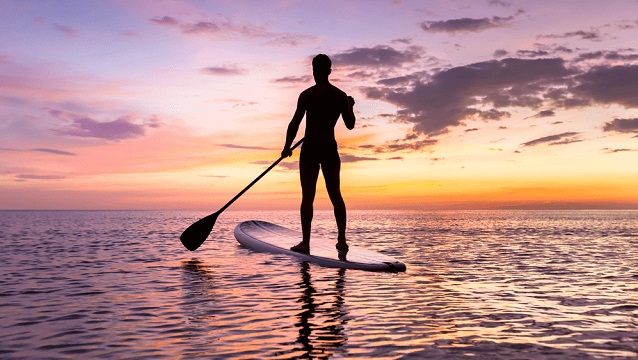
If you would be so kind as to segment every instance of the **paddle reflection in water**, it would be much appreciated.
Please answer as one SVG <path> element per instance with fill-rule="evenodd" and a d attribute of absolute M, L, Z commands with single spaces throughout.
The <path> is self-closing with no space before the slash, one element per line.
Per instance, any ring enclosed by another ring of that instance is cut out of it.
<path fill-rule="evenodd" d="M 325 295 L 335 295 L 329 307 L 325 307 L 321 315 L 321 300 L 322 294 L 318 294 L 312 283 L 310 267 L 307 262 L 302 262 L 300 267 L 301 281 L 299 285 L 302 291 L 301 296 L 298 301 L 302 304 L 301 311 L 298 315 L 299 321 L 295 324 L 299 329 L 299 335 L 296 342 L 301 345 L 301 354 L 297 353 L 294 355 L 304 358 L 312 358 L 316 357 L 325 358 L 332 356 L 336 351 L 346 343 L 347 337 L 345 333 L 345 326 L 347 322 L 347 312 L 344 305 L 345 283 L 345 269 L 339 269 L 335 281 L 333 292 L 329 292 Z M 318 321 L 323 314 L 328 318 L 323 322 Z"/>

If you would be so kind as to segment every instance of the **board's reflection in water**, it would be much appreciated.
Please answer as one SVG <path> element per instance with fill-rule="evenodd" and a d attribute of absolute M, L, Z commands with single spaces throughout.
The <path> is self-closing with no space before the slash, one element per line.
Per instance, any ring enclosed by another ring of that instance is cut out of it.
<path fill-rule="evenodd" d="M 302 358 L 329 357 L 339 348 L 346 344 L 347 337 L 345 331 L 345 326 L 347 322 L 347 312 L 344 305 L 345 285 L 345 269 L 339 269 L 335 278 L 333 291 L 318 293 L 312 283 L 310 267 L 307 262 L 302 262 L 300 268 L 301 281 L 299 285 L 302 292 L 298 301 L 301 305 L 301 312 L 297 315 L 299 320 L 295 325 L 299 328 L 299 335 L 296 342 L 301 345 Z M 324 301 L 324 297 L 331 297 L 332 299 Z"/>

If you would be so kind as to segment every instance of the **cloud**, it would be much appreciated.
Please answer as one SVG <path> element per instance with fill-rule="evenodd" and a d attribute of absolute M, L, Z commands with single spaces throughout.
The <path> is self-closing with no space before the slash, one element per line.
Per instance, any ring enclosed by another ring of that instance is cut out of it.
<path fill-rule="evenodd" d="M 146 126 L 134 123 L 126 117 L 121 118 L 108 122 L 101 122 L 88 117 L 80 117 L 73 119 L 72 123 L 52 130 L 58 135 L 62 135 L 99 138 L 115 141 L 136 137 L 144 135 Z"/>
<path fill-rule="evenodd" d="M 430 137 L 447 133 L 450 127 L 462 125 L 465 119 L 476 117 L 485 120 L 499 120 L 510 116 L 509 112 L 497 109 L 508 107 L 522 107 L 537 108 L 545 102 L 554 86 L 562 86 L 575 71 L 567 68 L 564 60 L 559 58 L 547 59 L 527 59 L 507 58 L 500 60 L 494 60 L 446 69 L 434 74 L 425 81 L 418 81 L 410 88 L 387 89 L 377 88 L 363 89 L 369 98 L 385 100 L 401 108 L 397 113 L 400 121 L 413 124 L 412 132 Z M 478 110 L 487 106 L 488 110 Z"/>
<path fill-rule="evenodd" d="M 225 148 L 242 149 L 261 150 L 273 150 L 273 148 L 262 147 L 256 146 L 249 146 L 241 145 L 231 144 L 225 143 L 227 144 L 218 144 L 218 146 L 227 147 Z"/>
<path fill-rule="evenodd" d="M 489 0 L 489 5 L 492 5 L 505 7 L 509 7 L 511 4 L 510 2 L 501 0 Z"/>
<path fill-rule="evenodd" d="M 608 132 L 612 131 L 622 133 L 638 133 L 638 118 L 626 119 L 621 119 L 617 118 L 610 122 L 606 122 L 603 128 L 603 131 Z"/>
<path fill-rule="evenodd" d="M 578 84 L 570 90 L 578 97 L 582 97 L 601 104 L 618 104 L 630 108 L 638 107 L 638 65 L 623 65 L 619 66 L 597 66 L 575 77 Z"/>
<path fill-rule="evenodd" d="M 69 156 L 77 156 L 77 154 L 75 153 L 61 150 L 46 148 L 33 148 L 35 149 L 31 149 L 28 151 L 37 152 L 49 153 L 51 154 Z"/>
<path fill-rule="evenodd" d="M 289 76 L 275 79 L 270 82 L 276 83 L 293 84 L 303 83 L 307 83 L 313 80 L 312 76 L 308 75 L 304 76 Z"/>
<path fill-rule="evenodd" d="M 638 65 L 629 64 L 613 66 L 606 64 L 589 67 L 573 66 L 571 62 L 560 57 L 550 58 L 506 58 L 441 69 L 432 73 L 416 72 L 377 80 L 377 84 L 383 86 L 362 88 L 362 92 L 370 99 L 386 101 L 400 108 L 394 115 L 394 121 L 413 125 L 409 133 L 429 139 L 448 133 L 451 128 L 463 125 L 469 120 L 478 119 L 486 121 L 499 120 L 511 117 L 510 109 L 514 107 L 537 110 L 531 118 L 554 117 L 556 109 L 569 109 L 590 106 L 595 104 L 606 105 L 614 104 L 629 108 L 638 108 Z M 607 124 L 606 131 L 616 131 L 635 132 L 635 124 L 629 121 L 619 121 Z M 601 52 L 600 58 L 612 53 L 631 51 L 625 48 L 617 52 Z M 549 107 L 549 110 L 538 110 L 542 107 Z"/>
<path fill-rule="evenodd" d="M 352 48 L 346 51 L 332 55 L 331 58 L 334 64 L 341 66 L 374 67 L 385 66 L 398 67 L 406 63 L 414 62 L 421 58 L 422 48 L 414 46 L 402 51 L 389 46 L 379 45 L 371 48 Z"/>
<path fill-rule="evenodd" d="M 630 149 L 626 148 L 614 149 L 608 148 L 604 148 L 600 150 L 602 150 L 606 153 L 610 153 L 629 152 L 633 152 L 638 151 L 638 149 Z"/>
<path fill-rule="evenodd" d="M 44 175 L 24 174 L 19 174 L 21 175 L 16 175 L 16 177 L 17 181 L 32 180 L 58 180 L 66 178 L 64 176 Z"/>
<path fill-rule="evenodd" d="M 291 162 L 289 161 L 287 162 L 283 161 L 278 164 L 276 169 L 274 170 L 285 171 L 294 171 L 298 170 L 299 166 L 299 165 L 298 161 Z M 258 165 L 265 165 L 269 166 L 272 165 L 272 161 L 254 161 L 256 162 L 251 162 L 251 164 Z"/>
<path fill-rule="evenodd" d="M 53 24 L 53 28 L 58 31 L 64 33 L 67 37 L 72 38 L 76 37 L 78 34 L 78 30 L 74 28 L 67 26 L 57 24 Z"/>
<path fill-rule="evenodd" d="M 374 153 L 388 153 L 393 152 L 412 151 L 416 151 L 436 145 L 439 141 L 435 139 L 423 139 L 414 134 L 412 135 L 408 135 L 405 139 L 390 141 L 382 145 L 364 145 L 359 147 L 370 149 L 374 151 Z"/>
<path fill-rule="evenodd" d="M 547 136 L 523 143 L 521 146 L 526 147 L 536 146 L 540 144 L 549 143 L 549 145 L 561 145 L 566 144 L 583 141 L 576 138 L 576 136 L 580 134 L 577 132 L 566 132 L 564 133 Z"/>
<path fill-rule="evenodd" d="M 493 56 L 495 58 L 499 58 L 507 56 L 510 53 L 507 51 L 502 49 L 498 49 L 494 51 Z"/>
<path fill-rule="evenodd" d="M 189 23 L 170 16 L 150 18 L 149 22 L 162 26 L 179 30 L 182 33 L 188 35 L 198 35 L 207 36 L 212 39 L 221 40 L 252 39 L 265 40 L 265 45 L 275 45 L 296 46 L 311 43 L 317 41 L 318 37 L 312 35 L 289 33 L 282 33 L 272 32 L 263 26 L 254 25 L 249 23 L 241 24 L 235 24 L 230 18 L 193 22 Z"/>
<path fill-rule="evenodd" d="M 638 54 L 634 53 L 626 54 L 621 53 L 624 51 L 597 51 L 593 52 L 588 52 L 580 54 L 574 61 L 579 62 L 591 60 L 597 60 L 602 59 L 610 61 L 634 61 L 638 60 Z"/>
<path fill-rule="evenodd" d="M 207 75 L 224 76 L 231 76 L 242 75 L 246 73 L 246 70 L 233 66 L 214 66 L 210 67 L 207 67 L 200 70 Z"/>
<path fill-rule="evenodd" d="M 379 160 L 378 158 L 368 157 L 362 157 L 344 153 L 340 154 L 341 163 L 351 163 L 363 161 L 368 161 Z"/>
<path fill-rule="evenodd" d="M 598 41 L 602 41 L 602 37 L 597 29 L 594 29 L 589 31 L 581 30 L 569 32 L 566 32 L 562 34 L 556 34 L 540 35 L 539 38 L 556 39 L 578 37 L 585 40 Z"/>
<path fill-rule="evenodd" d="M 517 56 L 522 57 L 527 57 L 531 58 L 536 57 L 545 57 L 551 54 L 550 53 L 550 52 L 546 50 L 518 50 L 516 53 Z"/>
<path fill-rule="evenodd" d="M 555 116 L 555 112 L 552 110 L 543 110 L 527 118 L 538 118 L 551 117 Z"/>
<path fill-rule="evenodd" d="M 505 17 L 501 17 L 495 16 L 490 18 L 464 18 L 439 21 L 427 21 L 420 23 L 421 29 L 427 32 L 444 32 L 448 33 L 467 32 L 478 32 L 491 29 L 505 27 L 509 25 L 515 16 Z"/>

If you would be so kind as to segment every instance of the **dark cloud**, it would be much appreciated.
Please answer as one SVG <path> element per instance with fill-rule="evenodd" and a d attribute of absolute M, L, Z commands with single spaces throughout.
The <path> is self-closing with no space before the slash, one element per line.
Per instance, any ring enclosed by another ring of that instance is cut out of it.
<path fill-rule="evenodd" d="M 549 143 L 549 145 L 561 145 L 576 142 L 583 141 L 576 138 L 576 137 L 580 133 L 576 132 L 567 132 L 559 134 L 542 137 L 522 144 L 520 145 L 524 147 L 528 147 L 535 146 L 541 144 Z"/>
<path fill-rule="evenodd" d="M 537 110 L 531 118 L 554 117 L 556 109 L 568 109 L 589 106 L 595 104 L 608 105 L 615 104 L 630 108 L 638 108 L 638 65 L 629 64 L 616 66 L 600 65 L 587 68 L 571 66 L 567 59 L 557 58 L 506 58 L 443 69 L 430 74 L 415 73 L 378 80 L 379 87 L 361 88 L 362 92 L 370 99 L 384 100 L 397 106 L 399 110 L 393 116 L 393 121 L 414 125 L 411 132 L 427 139 L 447 133 L 450 128 L 462 125 L 469 119 L 500 120 L 511 116 L 509 109 L 515 107 Z M 623 120 L 606 124 L 605 131 L 616 131 L 630 127 L 635 132 L 635 124 Z M 618 51 L 598 54 L 589 56 L 603 58 Z M 548 110 L 539 110 L 542 106 L 553 108 Z"/>
<path fill-rule="evenodd" d="M 533 115 L 528 118 L 538 118 L 551 117 L 555 116 L 555 112 L 552 110 L 544 110 L 539 112 L 534 115 Z"/>
<path fill-rule="evenodd" d="M 638 60 L 638 54 L 632 53 L 628 54 L 624 54 L 620 51 L 597 51 L 593 52 L 588 52 L 577 55 L 579 56 L 573 61 L 578 62 L 592 60 L 598 60 L 602 59 L 610 61 L 621 61 L 630 62 Z"/>
<path fill-rule="evenodd" d="M 217 146 L 227 147 L 225 148 L 242 149 L 261 150 L 274 150 L 271 148 L 255 146 L 238 145 L 234 144 L 230 144 L 226 143 L 227 144 L 220 144 Z"/>
<path fill-rule="evenodd" d="M 508 51 L 501 49 L 499 49 L 494 51 L 493 56 L 495 58 L 501 58 L 507 56 L 509 54 Z"/>
<path fill-rule="evenodd" d="M 472 132 L 480 130 L 477 128 L 472 128 L 464 130 L 464 132 Z"/>
<path fill-rule="evenodd" d="M 606 122 L 603 128 L 603 131 L 607 132 L 614 131 L 612 132 L 629 133 L 638 133 L 638 118 L 626 119 L 620 119 L 616 118 L 610 122 Z"/>
<path fill-rule="evenodd" d="M 602 104 L 616 104 L 631 108 L 638 107 L 638 65 L 624 65 L 620 66 L 597 66 L 579 75 L 574 78 L 579 84 L 569 90 L 578 97 L 589 99 L 594 102 Z"/>
<path fill-rule="evenodd" d="M 497 110 L 504 107 L 537 107 L 543 104 L 545 97 L 552 86 L 565 84 L 567 77 L 573 75 L 574 71 L 566 67 L 564 60 L 559 58 L 551 59 L 524 59 L 508 58 L 501 60 L 494 60 L 446 69 L 434 74 L 427 82 L 419 82 L 411 88 L 388 89 L 370 88 L 363 90 L 369 98 L 383 99 L 401 107 L 397 114 L 401 121 L 414 124 L 413 132 L 431 137 L 447 133 L 449 127 L 461 125 L 464 119 L 476 117 L 486 120 L 498 120 L 511 115 L 506 111 Z M 491 110 L 479 110 L 475 107 L 493 106 Z"/>
<path fill-rule="evenodd" d="M 606 52 L 604 56 L 606 60 L 617 61 L 634 61 L 638 60 L 638 54 L 632 53 L 634 54 L 621 54 L 620 52 L 616 51 L 609 51 L 611 52 Z"/>
<path fill-rule="evenodd" d="M 53 129 L 56 134 L 83 137 L 88 137 L 99 138 L 116 141 L 140 136 L 144 135 L 146 126 L 133 123 L 132 121 L 125 117 L 108 122 L 102 122 L 86 117 L 78 117 L 73 120 L 71 124 L 59 128 Z"/>
<path fill-rule="evenodd" d="M 398 67 L 404 64 L 413 62 L 421 58 L 422 48 L 414 46 L 402 51 L 389 46 L 380 45 L 370 48 L 353 48 L 343 52 L 332 55 L 331 58 L 334 64 L 338 66 L 350 66 L 365 67 L 369 66 L 373 67 L 386 66 Z"/>
<path fill-rule="evenodd" d="M 150 18 L 150 22 L 158 25 L 179 30 L 181 33 L 189 35 L 203 35 L 208 36 L 214 39 L 225 40 L 231 40 L 240 38 L 265 40 L 265 45 L 277 45 L 296 46 L 316 41 L 318 37 L 311 35 L 273 32 L 262 26 L 254 25 L 249 23 L 243 24 L 236 24 L 230 19 L 226 18 L 217 20 L 213 20 L 193 22 L 182 21 L 170 16 Z"/>
<path fill-rule="evenodd" d="M 585 40 L 598 41 L 602 41 L 602 38 L 598 30 L 594 29 L 589 31 L 579 30 L 578 31 L 566 32 L 562 34 L 556 34 L 540 35 L 539 38 L 557 39 L 564 38 L 578 37 Z"/>
<path fill-rule="evenodd" d="M 536 57 L 545 57 L 551 54 L 549 53 L 551 52 L 544 50 L 519 50 L 515 53 L 520 57 L 527 57 L 531 58 Z"/>
<path fill-rule="evenodd" d="M 490 18 L 482 18 L 478 19 L 474 18 L 464 18 L 439 21 L 427 21 L 420 23 L 420 27 L 425 31 L 430 32 L 445 32 L 449 33 L 464 32 L 478 32 L 495 28 L 500 28 L 508 26 L 515 16 L 505 17 L 499 17 L 495 16 Z"/>
<path fill-rule="evenodd" d="M 246 70 L 237 67 L 229 66 L 214 66 L 210 67 L 204 68 L 201 71 L 206 74 L 210 75 L 223 76 L 231 76 L 242 75 L 246 73 Z"/>

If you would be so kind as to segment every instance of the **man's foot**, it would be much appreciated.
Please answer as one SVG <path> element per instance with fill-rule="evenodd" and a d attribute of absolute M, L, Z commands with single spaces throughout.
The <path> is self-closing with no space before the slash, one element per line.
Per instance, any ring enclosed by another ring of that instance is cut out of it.
<path fill-rule="evenodd" d="M 290 250 L 300 253 L 307 254 L 309 254 L 309 244 L 305 244 L 302 242 L 290 248 Z"/>
<path fill-rule="evenodd" d="M 349 247 L 345 241 L 339 241 L 336 245 L 336 249 L 340 252 L 347 252 L 349 249 Z"/>

